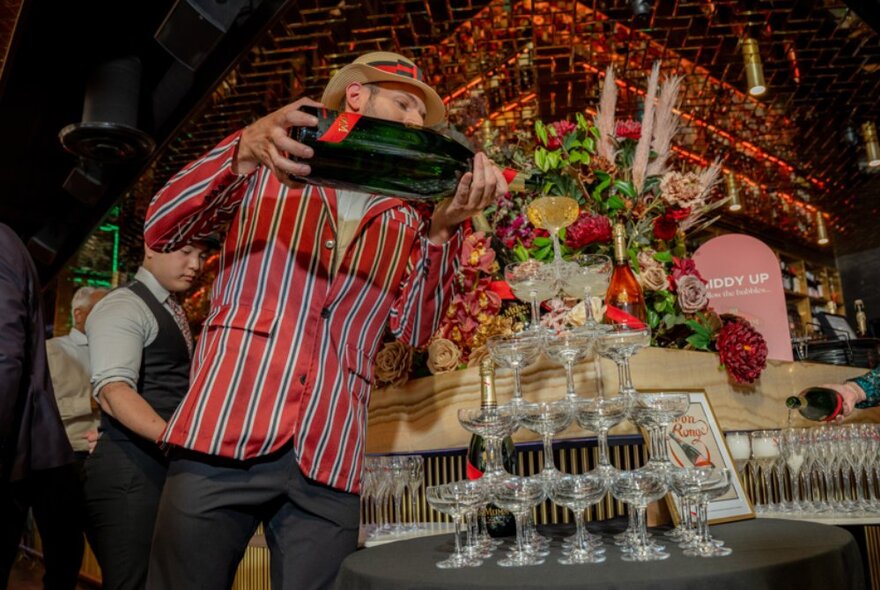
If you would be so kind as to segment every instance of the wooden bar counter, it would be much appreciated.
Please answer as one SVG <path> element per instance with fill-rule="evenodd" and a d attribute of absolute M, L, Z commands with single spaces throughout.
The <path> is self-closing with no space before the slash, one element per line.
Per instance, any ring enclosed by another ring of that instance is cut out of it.
<path fill-rule="evenodd" d="M 656 348 L 647 348 L 636 354 L 630 362 L 634 387 L 644 391 L 705 390 L 723 430 L 748 430 L 784 427 L 787 421 L 788 411 L 784 404 L 785 398 L 811 385 L 836 382 L 865 373 L 866 369 L 803 362 L 769 361 L 759 380 L 751 385 L 736 385 L 720 365 L 718 354 Z M 366 449 L 368 453 L 408 452 L 465 447 L 470 436 L 457 422 L 457 409 L 479 406 L 480 382 L 478 367 L 411 381 L 403 386 L 373 390 L 369 413 L 369 426 Z M 547 401 L 562 398 L 565 393 L 566 382 L 564 368 L 543 359 L 522 372 L 523 395 L 527 401 Z M 589 397 L 596 395 L 599 382 L 595 362 L 586 361 L 575 366 L 575 385 L 579 396 Z M 601 387 L 609 393 L 617 389 L 617 369 L 611 361 L 600 359 Z M 496 388 L 500 403 L 508 400 L 513 389 L 512 371 L 500 369 L 496 372 Z M 880 408 L 855 412 L 847 421 L 880 422 Z M 611 435 L 636 433 L 635 427 L 628 420 L 611 431 Z M 585 433 L 575 425 L 561 434 L 558 438 L 582 437 Z M 521 429 L 514 437 L 515 441 L 537 440 L 536 436 Z M 810 425 L 796 413 L 792 425 Z"/>

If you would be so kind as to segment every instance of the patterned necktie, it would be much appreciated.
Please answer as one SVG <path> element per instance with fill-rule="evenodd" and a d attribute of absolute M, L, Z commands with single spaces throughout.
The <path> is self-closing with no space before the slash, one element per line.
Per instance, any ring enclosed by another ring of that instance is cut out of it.
<path fill-rule="evenodd" d="M 184 337 L 190 356 L 192 356 L 193 348 L 193 338 L 185 312 L 181 305 L 178 302 L 175 296 L 172 294 L 167 297 L 167 303 L 172 313 L 172 315 L 181 332 Z"/>

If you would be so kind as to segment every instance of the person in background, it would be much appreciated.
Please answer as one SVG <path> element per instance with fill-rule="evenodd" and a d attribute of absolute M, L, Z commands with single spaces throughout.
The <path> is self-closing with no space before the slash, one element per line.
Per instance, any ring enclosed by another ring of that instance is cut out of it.
<path fill-rule="evenodd" d="M 843 398 L 843 416 L 847 416 L 852 413 L 854 409 L 863 409 L 880 405 L 880 366 L 865 374 L 848 380 L 842 384 L 825 384 L 821 386 L 836 390 Z"/>
<path fill-rule="evenodd" d="M 211 309 L 196 353 L 189 392 L 161 437 L 172 447 L 169 477 L 161 501 L 147 588 L 158 590 L 229 588 L 249 540 L 262 520 L 271 554 L 271 582 L 275 590 L 326 588 L 333 583 L 341 561 L 356 548 L 359 520 L 359 493 L 374 358 L 387 324 L 397 338 L 416 346 L 428 341 L 445 311 L 462 237 L 458 226 L 508 190 L 501 172 L 482 153 L 475 156 L 472 172 L 462 175 L 455 194 L 425 214 L 398 198 L 292 183 L 288 175 L 307 176 L 312 149 L 289 138 L 291 126 L 315 126 L 316 119 L 299 108 L 319 104 L 302 98 L 236 132 L 178 174 L 156 195 L 147 212 L 144 241 L 155 250 L 169 251 L 186 241 L 229 224 L 212 293 Z M 446 116 L 444 103 L 411 60 L 391 52 L 366 53 L 336 73 L 321 98 L 328 107 L 418 126 L 442 123 Z"/>
<path fill-rule="evenodd" d="M 203 268 L 206 246 L 200 243 L 187 245 L 173 252 L 161 253 L 145 247 L 145 257 L 132 282 L 111 292 L 94 307 L 86 322 L 94 393 L 102 409 L 101 435 L 93 452 L 86 461 L 85 495 L 88 522 L 87 533 L 102 571 L 103 589 L 108 590 L 139 590 L 145 585 L 155 518 L 168 464 L 166 456 L 157 443 L 166 423 L 187 390 L 192 350 L 192 339 L 186 317 L 175 295 L 190 289 Z"/>
<path fill-rule="evenodd" d="M 46 343 L 48 361 L 57 403 L 68 438 L 73 448 L 80 470 L 89 452 L 88 434 L 97 430 L 100 415 L 92 394 L 90 380 L 91 372 L 87 339 L 85 333 L 86 320 L 94 305 L 106 295 L 107 289 L 97 287 L 83 286 L 76 291 L 71 301 L 73 325 L 68 334 L 50 339 Z"/>
<path fill-rule="evenodd" d="M 21 239 L 6 225 L 0 223 L 0 588 L 6 588 L 11 568 L 17 553 L 26 516 L 31 507 L 42 541 L 45 567 L 44 588 L 48 590 L 73 590 L 77 581 L 82 555 L 82 536 L 73 524 L 80 516 L 73 496 L 67 492 L 78 487 L 72 449 L 67 439 L 55 399 L 46 359 L 43 316 L 40 301 L 40 288 L 36 269 Z M 78 555 L 68 549 L 77 543 L 81 544 Z"/>

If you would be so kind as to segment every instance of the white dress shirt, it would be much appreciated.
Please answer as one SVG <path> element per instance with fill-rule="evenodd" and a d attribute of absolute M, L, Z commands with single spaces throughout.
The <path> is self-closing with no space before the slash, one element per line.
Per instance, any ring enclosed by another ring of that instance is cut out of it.
<path fill-rule="evenodd" d="M 112 291 L 96 304 L 86 321 L 86 333 L 88 338 L 93 390 L 96 396 L 104 385 L 113 382 L 124 382 L 136 391 L 140 372 L 143 349 L 151 344 L 158 335 L 158 322 L 143 299 L 127 288 L 119 288 Z M 134 278 L 145 285 L 152 295 L 170 311 L 167 301 L 170 294 L 147 269 L 140 267 Z"/>

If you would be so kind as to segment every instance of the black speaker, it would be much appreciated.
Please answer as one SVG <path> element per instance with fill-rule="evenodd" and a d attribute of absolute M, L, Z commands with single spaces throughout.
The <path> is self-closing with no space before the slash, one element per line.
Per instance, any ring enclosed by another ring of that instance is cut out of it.
<path fill-rule="evenodd" d="M 177 0 L 155 34 L 156 41 L 178 61 L 192 71 L 196 70 L 219 42 L 237 17 L 247 0 Z"/>

